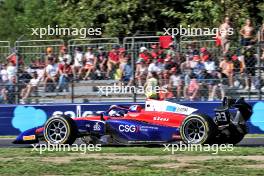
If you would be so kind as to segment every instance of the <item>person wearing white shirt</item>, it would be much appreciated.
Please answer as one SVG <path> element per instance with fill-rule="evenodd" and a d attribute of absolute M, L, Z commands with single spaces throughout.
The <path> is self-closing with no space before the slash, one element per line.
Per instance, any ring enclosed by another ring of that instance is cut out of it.
<path fill-rule="evenodd" d="M 48 60 L 48 64 L 45 69 L 44 74 L 45 78 L 44 79 L 44 90 L 47 91 L 46 88 L 48 83 L 51 83 L 51 85 L 56 85 L 58 70 L 58 66 L 55 62 L 55 59 L 53 57 L 49 57 Z"/>
<path fill-rule="evenodd" d="M 36 91 L 40 82 L 40 80 L 38 76 L 37 72 L 33 72 L 32 78 L 28 84 L 26 88 L 21 91 L 22 102 L 20 103 L 24 104 L 26 99 L 29 97 L 32 92 Z"/>

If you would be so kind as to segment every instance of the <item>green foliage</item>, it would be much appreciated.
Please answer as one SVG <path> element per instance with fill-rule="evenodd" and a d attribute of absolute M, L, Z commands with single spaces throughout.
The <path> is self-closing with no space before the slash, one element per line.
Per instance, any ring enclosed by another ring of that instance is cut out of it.
<path fill-rule="evenodd" d="M 32 38 L 30 28 L 43 27 L 59 25 L 59 27 L 74 27 L 78 28 L 89 27 L 101 27 L 104 36 L 123 36 L 132 35 L 137 31 L 163 31 L 163 27 L 177 27 L 180 23 L 184 26 L 189 25 L 193 27 L 217 27 L 222 21 L 225 15 L 229 16 L 233 18 L 233 23 L 236 28 L 240 28 L 246 18 L 251 17 L 259 24 L 264 17 L 264 3 L 258 0 L 254 1 L 244 0 L 205 0 L 201 1 L 197 0 L 144 0 L 90 0 L 3 0 L 0 3 L 0 40 L 9 40 L 14 41 L 22 35 L 27 35 L 23 38 Z"/>

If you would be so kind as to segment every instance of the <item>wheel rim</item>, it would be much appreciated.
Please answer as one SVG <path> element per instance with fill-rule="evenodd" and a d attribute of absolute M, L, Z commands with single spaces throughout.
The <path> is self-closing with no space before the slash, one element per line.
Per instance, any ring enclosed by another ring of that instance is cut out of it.
<path fill-rule="evenodd" d="M 189 143 L 197 143 L 201 142 L 204 138 L 206 134 L 205 127 L 204 123 L 201 120 L 197 119 L 189 119 L 185 124 L 184 129 L 184 133 L 186 138 Z"/>
<path fill-rule="evenodd" d="M 59 143 L 65 139 L 67 135 L 68 132 L 67 127 L 65 122 L 60 120 L 55 119 L 53 120 L 47 125 L 46 130 L 46 135 L 48 142 L 53 143 Z"/>

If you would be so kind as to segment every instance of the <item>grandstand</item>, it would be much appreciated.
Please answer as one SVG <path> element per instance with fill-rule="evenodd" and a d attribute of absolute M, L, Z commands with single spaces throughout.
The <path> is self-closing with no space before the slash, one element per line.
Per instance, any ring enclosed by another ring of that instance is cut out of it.
<path fill-rule="evenodd" d="M 17 100 L 12 103 L 75 103 L 109 101 L 142 101 L 147 97 L 143 92 L 137 93 L 109 93 L 107 96 L 99 92 L 98 87 L 103 86 L 123 85 L 140 86 L 138 81 L 142 80 L 144 85 L 148 78 L 138 78 L 137 67 L 142 68 L 141 64 L 145 66 L 148 73 L 152 72 L 150 65 L 152 64 L 154 71 L 158 72 L 159 80 L 159 86 L 167 89 L 169 93 L 161 97 L 168 98 L 176 97 L 179 101 L 190 100 L 198 100 L 207 101 L 218 100 L 225 95 L 235 97 L 242 96 L 248 99 L 261 99 L 263 86 L 262 80 L 263 76 L 263 56 L 262 54 L 263 44 L 260 40 L 250 47 L 241 47 L 231 48 L 229 53 L 222 55 L 221 48 L 215 45 L 215 38 L 212 36 L 185 36 L 177 40 L 169 36 L 136 36 L 134 37 L 125 37 L 122 42 L 117 38 L 72 39 L 67 42 L 60 40 L 27 40 L 15 42 L 15 47 L 16 53 L 13 53 L 9 42 L 2 41 L 0 47 L 0 55 L 4 63 L 12 65 L 20 69 L 16 75 L 18 79 L 15 85 L 17 90 L 9 95 L 2 95 L 2 97 L 15 96 Z M 68 89 L 58 90 L 59 79 L 58 76 L 52 89 L 49 85 L 50 81 L 45 85 L 43 70 L 47 67 L 49 56 L 54 59 L 54 64 L 59 64 L 67 61 L 63 59 L 72 59 L 70 64 L 75 68 L 74 63 L 76 59 L 76 48 L 83 58 L 87 57 L 89 50 L 94 50 L 89 54 L 95 57 L 84 61 L 84 65 L 77 71 L 67 83 Z M 21 95 L 22 89 L 27 87 L 30 81 L 21 76 L 21 69 L 29 74 L 36 72 L 41 80 L 33 91 L 30 89 L 28 96 Z M 122 79 L 126 73 L 125 70 L 120 69 L 119 64 L 112 64 L 113 69 L 109 70 L 108 66 L 110 58 L 110 53 L 117 53 L 121 63 L 125 60 L 124 65 L 128 65 L 131 71 L 128 79 Z M 201 64 L 209 61 L 214 62 L 215 66 L 213 70 L 209 70 L 205 67 L 199 68 L 200 67 L 185 68 L 186 64 L 193 62 Z M 80 70 L 84 69 L 85 75 L 90 68 L 86 67 L 86 63 L 91 62 L 94 58 L 98 61 L 87 77 L 81 75 Z M 221 61 L 224 64 L 232 64 L 232 79 L 224 74 L 225 67 L 221 67 Z M 190 81 L 197 87 L 197 94 L 193 97 L 188 93 Z M 7 83 L 2 79 L 2 93 Z M 2 64 L 2 70 L 7 69 L 8 65 Z M 185 71 L 191 69 L 192 74 L 188 75 Z M 256 59 L 251 62 L 247 62 L 246 59 Z M 236 61 L 242 65 L 236 68 Z M 250 79 L 251 83 L 247 83 L 246 78 Z M 179 89 L 179 93 L 175 93 L 175 89 Z M 105 65 L 99 65 L 105 60 Z M 1 103 L 11 103 L 6 100 Z M 47 53 L 49 49 L 53 53 Z M 3 60 L 9 56 L 6 62 Z M 98 57 L 106 57 L 101 60 Z M 63 53 L 64 48 L 67 53 Z M 122 57 L 120 53 L 125 53 Z M 181 82 L 177 85 L 177 80 Z M 171 71 L 176 69 L 175 73 Z M 170 77 L 175 74 L 176 77 Z M 2 77 L 4 72 L 1 71 Z"/>

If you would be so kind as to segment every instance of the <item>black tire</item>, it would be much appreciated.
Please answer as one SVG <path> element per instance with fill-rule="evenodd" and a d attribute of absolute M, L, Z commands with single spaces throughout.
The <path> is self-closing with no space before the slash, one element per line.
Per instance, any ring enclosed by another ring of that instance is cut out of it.
<path fill-rule="evenodd" d="M 200 145 L 206 144 L 210 144 L 212 140 L 216 135 L 217 131 L 217 127 L 213 121 L 213 119 L 206 115 L 202 114 L 194 114 L 187 116 L 182 123 L 181 127 L 180 128 L 180 133 L 182 141 L 187 144 L 202 144 Z"/>
<path fill-rule="evenodd" d="M 77 135 L 77 128 L 75 123 L 70 117 L 62 115 L 56 115 L 56 116 L 49 118 L 45 124 L 44 129 L 44 138 L 48 143 L 53 144 L 73 144 L 76 139 Z"/>

